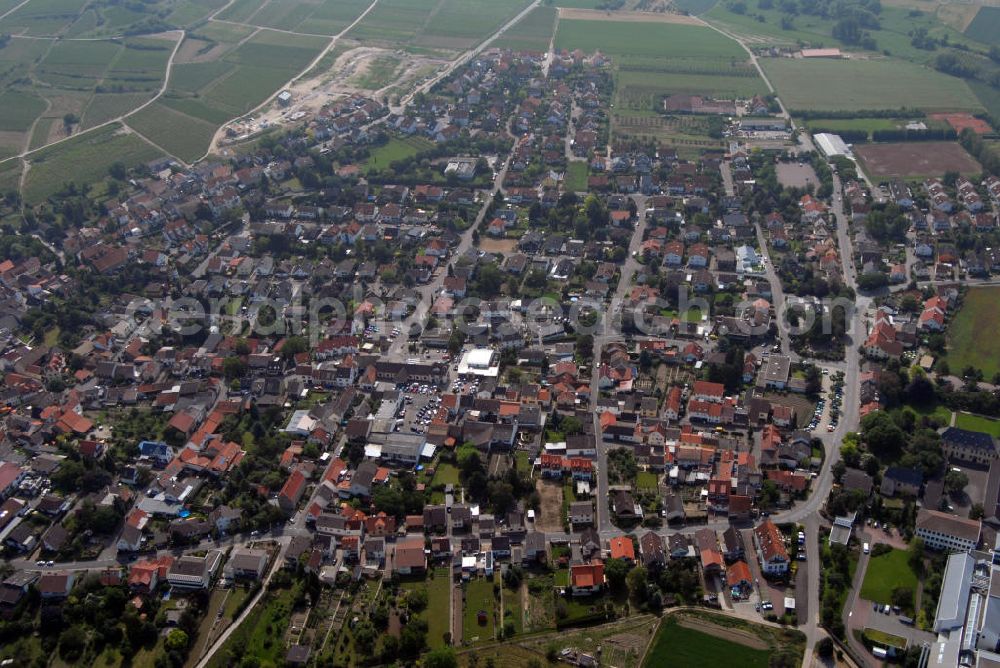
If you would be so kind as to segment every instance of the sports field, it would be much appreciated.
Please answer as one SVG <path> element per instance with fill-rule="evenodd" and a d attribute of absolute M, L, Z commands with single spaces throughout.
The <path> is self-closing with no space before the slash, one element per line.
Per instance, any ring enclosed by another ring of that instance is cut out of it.
<path fill-rule="evenodd" d="M 951 371 L 959 373 L 969 365 L 981 370 L 988 382 L 1000 369 L 1000 336 L 982 336 L 983 332 L 995 332 L 1000 330 L 1000 309 L 996 308 L 1000 300 L 1000 287 L 971 288 L 965 296 L 962 306 L 949 325 L 948 330 L 947 361 Z"/>
<path fill-rule="evenodd" d="M 759 61 L 787 107 L 792 111 L 832 111 L 916 108 L 928 111 L 983 111 L 983 106 L 963 80 L 906 61 L 886 59 L 858 60 L 843 60 L 776 58 L 763 58 Z"/>
<path fill-rule="evenodd" d="M 911 594 L 915 594 L 917 587 L 917 578 L 908 565 L 908 553 L 903 550 L 894 549 L 889 552 L 878 556 L 872 557 L 869 561 L 860 594 L 863 599 L 882 604 L 891 604 L 893 591 L 899 588 L 905 588 L 910 590 Z M 912 607 L 912 598 L 910 605 Z"/>
<path fill-rule="evenodd" d="M 940 177 L 947 171 L 956 171 L 966 175 L 980 174 L 983 167 L 956 142 L 912 142 L 904 143 L 869 144 L 856 146 L 854 151 L 861 159 L 868 174 L 875 177 L 897 177 L 901 178 Z"/>

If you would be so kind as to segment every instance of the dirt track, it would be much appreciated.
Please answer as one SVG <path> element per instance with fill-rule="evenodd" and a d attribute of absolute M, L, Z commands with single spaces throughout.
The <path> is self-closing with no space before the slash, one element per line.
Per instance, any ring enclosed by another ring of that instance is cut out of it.
<path fill-rule="evenodd" d="M 627 22 L 653 22 L 703 26 L 707 25 L 702 20 L 695 17 L 663 12 L 615 11 L 611 12 L 607 11 L 567 8 L 559 8 L 558 12 L 560 20 L 572 19 L 583 20 L 609 20 Z"/>
<path fill-rule="evenodd" d="M 677 616 L 678 623 L 683 627 L 698 631 L 758 650 L 769 650 L 768 644 L 754 634 L 735 628 L 727 627 L 715 624 L 705 619 L 688 617 L 682 614 Z"/>

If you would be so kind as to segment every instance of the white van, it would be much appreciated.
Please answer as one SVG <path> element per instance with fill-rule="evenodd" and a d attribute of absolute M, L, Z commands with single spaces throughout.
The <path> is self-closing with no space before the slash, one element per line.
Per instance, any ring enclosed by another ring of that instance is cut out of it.
<path fill-rule="evenodd" d="M 867 555 L 868 554 L 870 553 L 870 548 L 869 543 L 865 542 L 863 545 L 863 553 Z"/>

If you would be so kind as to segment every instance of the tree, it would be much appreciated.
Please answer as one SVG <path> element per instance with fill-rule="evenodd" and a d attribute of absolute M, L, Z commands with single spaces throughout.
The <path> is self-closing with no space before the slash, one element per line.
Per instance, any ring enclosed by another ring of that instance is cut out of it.
<path fill-rule="evenodd" d="M 923 576 L 925 570 L 923 557 L 924 551 L 924 543 L 922 539 L 918 538 L 914 538 L 908 549 L 908 563 L 911 569 L 919 578 Z"/>
<path fill-rule="evenodd" d="M 630 597 L 637 602 L 646 602 L 648 591 L 648 580 L 646 567 L 638 566 L 629 571 L 626 579 Z"/>
<path fill-rule="evenodd" d="M 883 411 L 878 411 L 866 415 L 862 420 L 862 426 L 865 440 L 871 452 L 883 460 L 890 460 L 896 458 L 901 451 L 906 441 L 906 434 L 901 430 L 887 413 Z"/>
<path fill-rule="evenodd" d="M 187 633 L 180 629 L 173 629 L 168 635 L 165 642 L 165 646 L 169 650 L 179 651 L 187 648 L 189 641 L 189 637 Z"/>
<path fill-rule="evenodd" d="M 605 565 L 605 576 L 611 591 L 620 592 L 626 588 L 626 581 L 629 571 L 629 567 L 628 563 L 621 559 L 608 559 Z"/>
<path fill-rule="evenodd" d="M 227 380 L 232 380 L 240 378 L 246 374 L 246 364 L 240 357 L 230 356 L 224 359 L 223 364 L 223 371 L 224 375 Z"/>
<path fill-rule="evenodd" d="M 968 477 L 964 472 L 952 470 L 950 470 L 945 474 L 944 484 L 946 491 L 953 496 L 957 496 L 961 494 L 969 482 Z"/>
<path fill-rule="evenodd" d="M 827 637 L 823 637 L 817 644 L 816 647 L 817 652 L 821 658 L 826 659 L 832 658 L 834 654 L 834 644 L 831 638 Z"/>
<path fill-rule="evenodd" d="M 114 180 L 123 181 L 127 178 L 127 169 L 124 163 L 120 161 L 115 161 L 109 168 L 109 174 Z"/>
<path fill-rule="evenodd" d="M 448 647 L 444 647 L 433 650 L 426 655 L 423 660 L 423 666 L 426 668 L 457 668 L 458 664 L 454 649 Z"/>
<path fill-rule="evenodd" d="M 85 631 L 81 626 L 74 625 L 63 631 L 59 638 L 59 653 L 61 657 L 68 662 L 72 663 L 78 660 L 82 655 L 86 647 L 88 639 Z"/>

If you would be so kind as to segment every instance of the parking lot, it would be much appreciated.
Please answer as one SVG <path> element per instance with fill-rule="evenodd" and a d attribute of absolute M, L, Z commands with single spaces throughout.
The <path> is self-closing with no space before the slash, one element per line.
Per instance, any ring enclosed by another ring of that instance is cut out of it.
<path fill-rule="evenodd" d="M 813 431 L 825 428 L 830 433 L 837 428 L 842 409 L 844 377 L 842 372 L 836 371 L 831 375 L 825 368 L 822 381 L 824 396 L 818 401 L 810 422 L 807 426 L 808 431 Z"/>
<path fill-rule="evenodd" d="M 404 389 L 404 404 L 399 417 L 403 420 L 400 431 L 411 433 L 425 433 L 428 425 L 440 407 L 441 401 L 437 391 L 429 386 L 414 383 Z"/>

